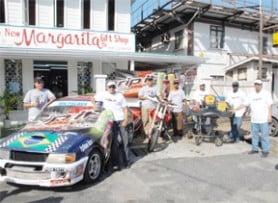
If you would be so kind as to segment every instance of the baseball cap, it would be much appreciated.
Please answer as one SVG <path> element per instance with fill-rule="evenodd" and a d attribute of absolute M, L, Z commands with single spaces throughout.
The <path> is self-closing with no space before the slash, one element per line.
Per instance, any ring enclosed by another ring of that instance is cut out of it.
<path fill-rule="evenodd" d="M 256 79 L 254 82 L 254 84 L 260 84 L 260 85 L 264 83 L 259 79 Z"/>
<path fill-rule="evenodd" d="M 41 77 L 36 77 L 34 80 L 35 83 L 40 82 L 44 82 L 43 78 Z"/>
<path fill-rule="evenodd" d="M 172 82 L 175 84 L 179 84 L 179 80 L 177 79 L 176 79 Z"/>
<path fill-rule="evenodd" d="M 239 82 L 238 81 L 234 81 L 232 84 L 232 86 L 239 86 Z"/>
<path fill-rule="evenodd" d="M 148 75 L 146 78 L 146 80 L 153 80 L 153 76 L 152 75 Z"/>
<path fill-rule="evenodd" d="M 116 83 L 114 81 L 110 81 L 107 83 L 107 87 L 114 86 L 116 86 Z"/>

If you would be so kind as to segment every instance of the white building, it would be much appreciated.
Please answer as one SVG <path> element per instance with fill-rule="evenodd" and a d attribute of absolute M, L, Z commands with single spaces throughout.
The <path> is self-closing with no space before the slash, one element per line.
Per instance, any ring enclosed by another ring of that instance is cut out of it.
<path fill-rule="evenodd" d="M 245 84 L 251 83 L 257 78 L 258 74 L 259 34 L 258 30 L 259 24 L 259 13 L 253 7 L 257 8 L 255 0 L 251 5 L 244 4 L 244 0 L 222 1 L 222 5 L 217 5 L 221 1 L 211 1 L 199 0 L 177 1 L 161 1 L 149 0 L 140 6 L 133 7 L 133 18 L 132 25 L 133 31 L 137 33 L 137 39 L 142 51 L 163 53 L 170 52 L 183 55 L 189 55 L 198 56 L 203 58 L 207 61 L 197 68 L 195 79 L 199 80 L 212 78 L 212 83 L 220 83 L 214 81 L 229 81 L 238 80 Z M 276 99 L 278 95 L 278 48 L 272 47 L 272 34 L 278 26 L 278 5 L 274 4 L 272 10 L 265 9 L 264 18 L 264 27 L 268 27 L 273 26 L 273 29 L 266 30 L 263 34 L 263 57 L 262 78 L 266 83 L 270 90 L 274 91 Z M 153 12 L 150 11 L 148 3 L 152 3 L 153 7 Z M 277 2 L 272 0 L 266 0 L 270 2 Z M 217 93 L 222 95 L 223 91 Z M 190 72 L 189 77 L 193 77 Z"/>
<path fill-rule="evenodd" d="M 115 69 L 134 70 L 134 61 L 148 61 L 162 63 L 169 62 L 187 64 L 195 64 L 201 61 L 195 57 L 177 57 L 173 56 L 166 59 L 163 55 L 155 55 L 135 53 L 135 35 L 130 31 L 131 23 L 131 17 L 130 12 L 131 4 L 131 0 L 0 0 L 0 93 L 7 88 L 14 93 L 18 93 L 23 96 L 29 89 L 33 88 L 33 77 L 42 75 L 45 79 L 45 86 L 54 92 L 58 96 L 63 96 L 95 90 L 95 75 L 112 73 Z"/>

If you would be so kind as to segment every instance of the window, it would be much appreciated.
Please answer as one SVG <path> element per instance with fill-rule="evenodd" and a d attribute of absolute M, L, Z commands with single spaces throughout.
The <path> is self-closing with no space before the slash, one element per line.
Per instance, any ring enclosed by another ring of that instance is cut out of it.
<path fill-rule="evenodd" d="M 184 39 L 183 34 L 184 33 L 183 30 L 181 30 L 176 32 L 175 33 L 175 47 L 176 51 L 178 49 L 182 49 L 184 48 L 183 43 L 183 37 Z"/>
<path fill-rule="evenodd" d="M 0 23 L 5 23 L 5 5 L 4 0 L 0 0 Z"/>
<path fill-rule="evenodd" d="M 108 30 L 113 31 L 114 31 L 114 27 L 115 13 L 115 0 L 109 0 L 108 3 Z"/>
<path fill-rule="evenodd" d="M 25 6 L 25 24 L 28 25 L 35 25 L 36 23 L 36 0 L 25 0 L 24 4 Z"/>
<path fill-rule="evenodd" d="M 210 28 L 210 48 L 224 48 L 224 27 L 222 26 L 217 26 L 211 25 Z"/>
<path fill-rule="evenodd" d="M 238 72 L 237 70 L 238 74 L 238 80 L 247 80 L 247 68 L 245 67 L 241 67 L 243 68 L 238 68 Z"/>
<path fill-rule="evenodd" d="M 83 28 L 85 29 L 89 29 L 90 27 L 90 6 L 91 8 L 90 4 L 90 0 L 83 0 Z"/>
<path fill-rule="evenodd" d="M 56 26 L 57 27 L 64 27 L 64 0 L 56 0 L 55 4 L 56 10 L 55 8 L 56 20 L 55 18 L 56 22 L 55 24 Z"/>
<path fill-rule="evenodd" d="M 210 77 L 211 77 L 213 81 L 224 81 L 224 76 L 214 75 L 210 75 Z"/>

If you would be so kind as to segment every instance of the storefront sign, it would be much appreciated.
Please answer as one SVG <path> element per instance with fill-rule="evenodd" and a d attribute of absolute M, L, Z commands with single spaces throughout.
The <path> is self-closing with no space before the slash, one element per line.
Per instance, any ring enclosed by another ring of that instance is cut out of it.
<path fill-rule="evenodd" d="M 274 32 L 276 33 L 273 33 L 272 39 L 273 37 L 272 43 L 273 47 L 277 47 L 278 45 L 278 32 Z"/>
<path fill-rule="evenodd" d="M 28 48 L 51 49 L 76 50 L 101 51 L 108 51 L 131 52 L 135 52 L 135 38 L 133 34 L 128 34 L 108 32 L 96 32 L 81 30 L 52 29 L 36 28 L 26 27 L 6 26 L 0 26 L 0 47 Z"/>

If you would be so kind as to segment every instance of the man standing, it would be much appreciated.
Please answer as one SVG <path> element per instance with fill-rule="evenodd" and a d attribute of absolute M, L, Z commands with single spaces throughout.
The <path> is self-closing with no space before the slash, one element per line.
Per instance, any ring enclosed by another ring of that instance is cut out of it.
<path fill-rule="evenodd" d="M 149 135 L 150 131 L 151 123 L 151 119 L 149 115 L 150 110 L 154 108 L 155 108 L 155 103 L 147 99 L 148 96 L 152 97 L 157 95 L 157 89 L 154 85 L 153 78 L 154 77 L 149 75 L 149 76 L 146 77 L 146 85 L 140 89 L 139 93 L 138 95 L 140 100 L 142 100 L 142 104 L 141 102 L 142 107 L 141 112 L 142 116 L 142 120 L 144 129 L 146 135 Z"/>
<path fill-rule="evenodd" d="M 255 91 L 250 94 L 246 103 L 245 106 L 249 106 L 249 107 L 251 111 L 251 121 L 252 143 L 252 150 L 248 153 L 251 154 L 256 154 L 260 151 L 258 146 L 259 142 L 259 132 L 261 136 L 262 153 L 262 157 L 267 157 L 269 153 L 269 125 L 272 121 L 272 109 L 271 107 L 273 102 L 270 93 L 263 89 L 262 88 L 263 84 L 261 80 L 255 80 L 254 84 L 255 88 Z M 240 109 L 245 107 L 243 106 L 245 105 L 243 105 L 239 107 L 234 109 L 233 112 L 235 112 Z"/>
<path fill-rule="evenodd" d="M 203 106 L 204 101 L 204 97 L 209 94 L 208 93 L 206 90 L 206 86 L 204 82 L 202 82 L 199 84 L 199 88 L 193 95 L 193 100 L 196 105 Z"/>
<path fill-rule="evenodd" d="M 98 94 L 94 96 L 93 100 L 94 106 L 96 101 L 103 102 L 103 107 L 107 110 L 113 111 L 114 120 L 114 124 L 113 126 L 114 130 L 112 142 L 112 163 L 115 170 L 120 170 L 123 165 L 127 166 L 129 161 L 128 154 L 128 150 L 127 146 L 128 144 L 128 140 L 127 133 L 124 133 L 124 129 L 128 123 L 128 109 L 126 101 L 124 97 L 121 93 L 116 92 L 116 83 L 112 81 L 107 83 L 107 91 Z"/>
<path fill-rule="evenodd" d="M 243 104 L 245 104 L 246 96 L 240 89 L 239 91 L 239 82 L 236 81 L 232 83 L 232 90 L 228 95 L 226 101 L 230 107 L 231 109 L 235 109 L 242 105 Z M 242 109 L 235 111 L 230 119 L 231 129 L 231 130 L 229 133 L 229 138 L 232 139 L 233 142 L 238 142 L 240 139 L 240 135 L 239 131 L 242 124 L 243 115 L 244 115 L 246 108 L 242 108 Z"/>
<path fill-rule="evenodd" d="M 43 107 L 47 105 L 46 104 L 51 102 L 56 99 L 55 95 L 49 90 L 44 88 L 44 82 L 42 78 L 40 77 L 36 77 L 34 80 L 34 84 L 35 88 L 31 90 L 29 90 L 25 96 L 23 101 L 24 105 L 24 107 L 29 109 L 28 116 L 28 121 L 34 121 L 37 116 L 40 112 Z"/>
<path fill-rule="evenodd" d="M 172 110 L 174 115 L 173 119 L 174 125 L 174 134 L 180 136 L 184 135 L 183 134 L 183 103 L 186 98 L 183 90 L 179 88 L 179 80 L 174 80 L 174 90 L 171 91 L 168 97 L 168 101 L 178 106 L 178 108 L 175 108 Z"/>

